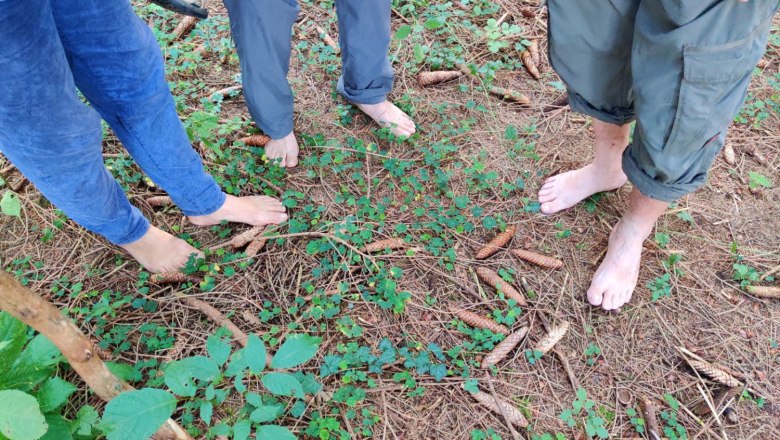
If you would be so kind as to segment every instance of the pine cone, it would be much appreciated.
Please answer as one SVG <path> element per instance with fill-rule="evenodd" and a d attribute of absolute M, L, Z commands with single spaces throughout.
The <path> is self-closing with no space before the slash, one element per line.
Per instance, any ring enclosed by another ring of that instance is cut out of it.
<path fill-rule="evenodd" d="M 538 342 L 534 350 L 545 354 L 552 350 L 557 343 L 563 338 L 568 331 L 570 323 L 566 321 L 553 328 L 542 338 Z"/>
<path fill-rule="evenodd" d="M 514 102 L 523 105 L 530 105 L 531 103 L 530 99 L 522 93 L 516 91 L 495 86 L 491 86 L 489 90 L 490 93 L 499 97 L 507 101 Z"/>
<path fill-rule="evenodd" d="M 174 40 L 178 40 L 186 34 L 190 32 L 195 26 L 197 22 L 197 18 L 190 16 L 185 16 L 178 24 L 173 31 Z"/>
<path fill-rule="evenodd" d="M 420 72 L 418 75 L 418 81 L 420 85 L 424 86 L 428 86 L 437 84 L 456 79 L 464 75 L 461 71 L 433 71 L 431 72 Z"/>
<path fill-rule="evenodd" d="M 520 53 L 520 57 L 523 64 L 525 68 L 528 72 L 534 79 L 539 80 L 540 78 L 540 73 L 536 64 L 534 63 L 533 56 L 530 51 L 526 49 Z"/>
<path fill-rule="evenodd" d="M 497 273 L 487 268 L 480 267 L 476 269 L 477 276 L 484 282 L 498 291 L 503 292 L 507 298 L 514 299 L 520 306 L 527 306 L 527 302 L 524 296 L 512 286 L 504 281 Z"/>
<path fill-rule="evenodd" d="M 256 226 L 251 228 L 246 231 L 235 236 L 230 240 L 229 245 L 235 249 L 241 248 L 249 243 L 254 240 L 254 238 L 260 234 L 265 230 L 265 226 Z"/>
<path fill-rule="evenodd" d="M 271 139 L 265 135 L 252 135 L 238 139 L 238 141 L 244 143 L 246 146 L 261 147 L 265 146 Z"/>
<path fill-rule="evenodd" d="M 512 253 L 519 258 L 523 260 L 548 269 L 558 269 L 562 267 L 563 263 L 562 261 L 552 257 L 521 249 L 512 249 Z"/>
<path fill-rule="evenodd" d="M 731 375 L 707 362 L 700 361 L 693 359 L 686 359 L 686 360 L 690 366 L 701 374 L 715 381 L 730 387 L 738 387 L 743 385 L 742 383 Z"/>
<path fill-rule="evenodd" d="M 780 299 L 780 287 L 774 286 L 747 286 L 747 291 L 749 293 L 762 298 L 776 299 Z"/>
<path fill-rule="evenodd" d="M 736 155 L 733 146 L 731 142 L 726 142 L 723 148 L 723 153 L 724 159 L 728 165 L 736 165 Z"/>
<path fill-rule="evenodd" d="M 391 238 L 382 240 L 367 244 L 364 248 L 365 253 L 371 253 L 385 250 L 386 249 L 394 250 L 395 249 L 404 248 L 407 244 L 400 238 Z"/>
<path fill-rule="evenodd" d="M 477 252 L 476 257 L 478 259 L 485 259 L 496 253 L 512 239 L 516 233 L 516 226 L 508 226 L 505 231 L 500 233 Z"/>
<path fill-rule="evenodd" d="M 193 275 L 188 275 L 181 272 L 165 272 L 163 273 L 159 273 L 153 274 L 150 278 L 150 282 L 158 285 L 173 284 L 180 284 L 188 282 L 194 283 L 199 281 L 199 278 Z"/>
<path fill-rule="evenodd" d="M 505 415 L 510 423 L 521 428 L 526 428 L 529 424 L 521 412 L 513 405 L 500 399 L 496 399 L 491 395 L 480 391 L 476 393 L 469 393 L 476 401 L 500 416 Z M 495 401 L 498 400 L 498 405 Z"/>
<path fill-rule="evenodd" d="M 267 241 L 268 240 L 262 237 L 257 237 L 249 243 L 244 253 L 249 257 L 255 257 L 264 247 Z"/>
<path fill-rule="evenodd" d="M 534 64 L 537 68 L 537 69 L 540 67 L 541 59 L 537 41 L 533 40 L 531 43 L 527 48 L 527 49 L 531 55 L 531 58 Z"/>
<path fill-rule="evenodd" d="M 149 206 L 154 207 L 160 207 L 169 206 L 173 204 L 172 199 L 168 196 L 153 196 L 145 199 L 145 201 Z"/>
<path fill-rule="evenodd" d="M 488 368 L 496 364 L 506 357 L 508 353 L 512 351 L 522 340 L 526 335 L 528 331 L 528 327 L 522 327 L 522 328 L 508 336 L 491 351 L 483 360 L 481 364 L 481 368 Z"/>
<path fill-rule="evenodd" d="M 466 323 L 471 326 L 490 330 L 494 333 L 498 333 L 506 335 L 509 334 L 509 330 L 504 326 L 490 319 L 469 311 L 460 309 L 454 307 L 450 307 L 450 312 Z"/>

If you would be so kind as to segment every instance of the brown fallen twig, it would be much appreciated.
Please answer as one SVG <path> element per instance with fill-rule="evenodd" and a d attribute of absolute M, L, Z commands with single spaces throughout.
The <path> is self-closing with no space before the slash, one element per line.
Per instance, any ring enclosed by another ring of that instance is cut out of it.
<path fill-rule="evenodd" d="M 659 433 L 660 432 L 655 407 L 651 400 L 646 396 L 641 396 L 639 400 L 639 405 L 642 416 L 645 422 L 645 426 L 647 430 L 648 436 L 651 440 L 661 440 Z"/>
<path fill-rule="evenodd" d="M 123 392 L 133 390 L 133 387 L 117 378 L 107 367 L 96 353 L 95 349 L 89 339 L 72 322 L 50 303 L 29 289 L 22 286 L 8 273 L 0 270 L 0 308 L 36 330 L 49 339 L 60 351 L 74 370 L 101 399 L 108 402 Z M 153 437 L 159 440 L 194 440 L 174 421 L 169 418 Z"/>
<path fill-rule="evenodd" d="M 325 44 L 333 49 L 335 54 L 339 54 L 340 50 L 338 45 L 334 39 L 327 33 L 325 29 L 315 24 L 314 26 L 320 37 Z"/>

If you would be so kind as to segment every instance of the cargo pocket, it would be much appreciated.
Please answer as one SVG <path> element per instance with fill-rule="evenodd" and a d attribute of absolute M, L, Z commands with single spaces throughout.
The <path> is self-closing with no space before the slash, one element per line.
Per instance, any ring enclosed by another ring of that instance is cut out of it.
<path fill-rule="evenodd" d="M 748 38 L 720 46 L 685 46 L 683 50 L 683 74 L 673 126 L 664 148 L 664 152 L 677 153 L 692 153 L 706 146 L 714 134 L 725 130 L 744 99 L 745 93 L 750 80 L 751 72 L 763 53 L 763 38 L 757 38 L 756 32 Z"/>

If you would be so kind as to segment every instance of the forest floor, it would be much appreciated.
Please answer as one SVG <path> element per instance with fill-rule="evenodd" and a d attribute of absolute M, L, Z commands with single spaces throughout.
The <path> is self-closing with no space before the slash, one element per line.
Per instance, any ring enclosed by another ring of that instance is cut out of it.
<path fill-rule="evenodd" d="M 777 284 L 773 277 L 758 279 L 780 263 L 780 30 L 774 29 L 764 67 L 756 69 L 749 96 L 727 137 L 737 156 L 733 165 L 718 156 L 705 187 L 670 207 L 645 247 L 639 285 L 630 304 L 614 315 L 588 305 L 584 294 L 604 252 L 610 230 L 626 206 L 630 187 L 596 196 L 563 213 L 546 218 L 539 213 L 536 192 L 547 176 L 586 164 L 593 155 L 591 121 L 559 104 L 564 88 L 546 60 L 546 13 L 521 2 L 472 1 L 466 9 L 435 0 L 394 1 L 392 57 L 397 79 L 391 99 L 415 117 L 419 135 L 403 142 L 378 129 L 334 91 L 341 65 L 339 57 L 322 39 L 316 24 L 336 39 L 338 30 L 331 0 L 306 0 L 295 28 L 290 76 L 296 102 L 295 129 L 302 143 L 301 165 L 286 171 L 262 160 L 262 150 L 235 141 L 256 132 L 240 92 L 215 96 L 215 91 L 240 84 L 239 67 L 223 5 L 210 7 L 212 17 L 175 42 L 170 33 L 182 18 L 145 3 L 136 7 L 163 45 L 170 83 L 182 118 L 209 171 L 234 195 L 264 193 L 283 198 L 291 213 L 290 222 L 265 232 L 273 238 L 255 259 L 221 246 L 198 271 L 201 283 L 159 287 L 121 250 L 78 227 L 45 201 L 32 184 L 19 189 L 22 217 L 0 216 L 0 266 L 61 307 L 103 348 L 104 356 L 133 367 L 135 386 L 160 386 L 160 367 L 166 362 L 205 352 L 205 341 L 218 327 L 176 295 L 193 295 L 218 309 L 245 331 L 258 334 L 271 348 L 293 329 L 323 338 L 317 355 L 301 369 L 318 375 L 325 398 L 308 400 L 305 413 L 287 412 L 277 421 L 303 438 L 463 439 L 513 438 L 503 418 L 476 403 L 466 391 L 476 386 L 516 405 L 532 423 L 522 438 L 585 438 L 586 429 L 611 438 L 642 438 L 638 400 L 645 396 L 656 405 L 666 438 L 780 439 L 780 301 L 755 298 L 743 290 L 747 284 Z M 144 200 L 164 193 L 144 176 L 107 128 L 104 159 L 131 199 L 157 226 L 185 237 L 204 250 L 219 245 L 246 228 L 232 225 L 201 229 L 187 223 L 175 207 L 151 208 Z M 725 388 L 690 369 L 676 348 L 680 346 L 743 375 L 748 387 L 731 402 L 737 422 L 693 412 L 700 402 Z M 481 370 L 479 362 L 501 337 L 466 326 L 448 311 L 454 306 L 492 317 L 515 329 L 529 325 L 529 337 L 493 369 Z M 474 253 L 509 224 L 518 228 L 511 246 L 556 256 L 565 263 L 560 270 L 545 270 L 518 260 L 506 248 L 483 262 Z M 555 324 L 567 321 L 572 325 L 558 347 L 583 390 L 577 393 L 556 355 L 539 357 L 531 350 L 544 333 L 542 312 Z M 489 267 L 517 286 L 523 276 L 531 287 L 528 308 L 507 302 L 475 277 L 477 267 Z M 420 71 L 451 70 L 462 60 L 473 66 L 474 74 L 425 88 L 415 78 Z M 542 48 L 541 79 L 537 82 L 523 69 L 516 46 L 533 41 Z M 404 238 L 407 247 L 366 256 L 358 250 L 366 243 L 389 237 Z M 501 100 L 486 91 L 491 84 L 522 92 L 532 101 L 526 106 Z M 174 416 L 205 439 L 208 428 L 193 408 L 186 407 Z M 215 417 L 230 423 L 245 403 L 236 395 L 215 408 Z M 71 412 L 96 398 L 81 391 L 69 402 Z M 386 363 L 379 354 L 391 346 L 394 354 Z M 19 176 L 12 171 L 5 185 L 14 185 Z M 263 390 L 257 381 L 247 380 L 250 390 Z"/>

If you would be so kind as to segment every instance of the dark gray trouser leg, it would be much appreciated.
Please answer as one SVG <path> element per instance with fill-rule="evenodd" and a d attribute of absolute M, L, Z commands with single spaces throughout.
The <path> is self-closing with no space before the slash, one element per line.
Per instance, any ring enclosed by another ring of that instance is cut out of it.
<path fill-rule="evenodd" d="M 349 101 L 360 104 L 376 104 L 384 101 L 388 93 L 392 90 L 394 75 L 388 56 L 391 33 L 390 24 L 391 0 L 336 0 L 336 5 L 339 24 L 339 37 L 343 64 L 342 75 L 338 83 L 338 90 Z"/>
<path fill-rule="evenodd" d="M 602 121 L 618 124 L 630 121 L 635 110 L 637 123 L 633 141 L 623 156 L 623 167 L 631 182 L 647 197 L 670 202 L 704 185 L 707 171 L 723 143 L 728 126 L 744 100 L 753 68 L 765 49 L 771 18 L 778 6 L 778 0 L 753 0 L 744 4 L 733 0 L 704 0 L 696 2 L 681 2 L 677 0 L 602 0 L 584 3 L 575 1 L 549 0 L 551 63 L 569 88 L 572 108 Z"/>
<path fill-rule="evenodd" d="M 224 0 L 230 16 L 232 34 L 235 41 L 240 62 L 244 94 L 250 113 L 258 126 L 269 136 L 274 139 L 279 139 L 293 132 L 293 95 L 287 80 L 291 48 L 291 30 L 300 9 L 294 0 Z"/>
<path fill-rule="evenodd" d="M 632 121 L 635 116 L 634 103 L 630 96 L 632 87 L 631 54 L 635 18 L 640 1 L 634 0 L 607 1 L 603 0 L 588 1 L 549 0 L 549 57 L 552 66 L 567 85 L 570 106 L 575 111 L 589 115 L 599 120 L 618 125 Z"/>
<path fill-rule="evenodd" d="M 709 168 L 723 145 L 728 127 L 744 101 L 754 67 L 764 53 L 773 15 L 778 6 L 778 0 L 752 0 L 746 3 L 731 0 L 684 2 L 677 0 L 645 1 L 641 3 L 637 16 L 632 56 L 637 122 L 633 142 L 623 156 L 623 168 L 631 181 L 645 196 L 664 201 L 673 201 L 704 185 Z"/>

